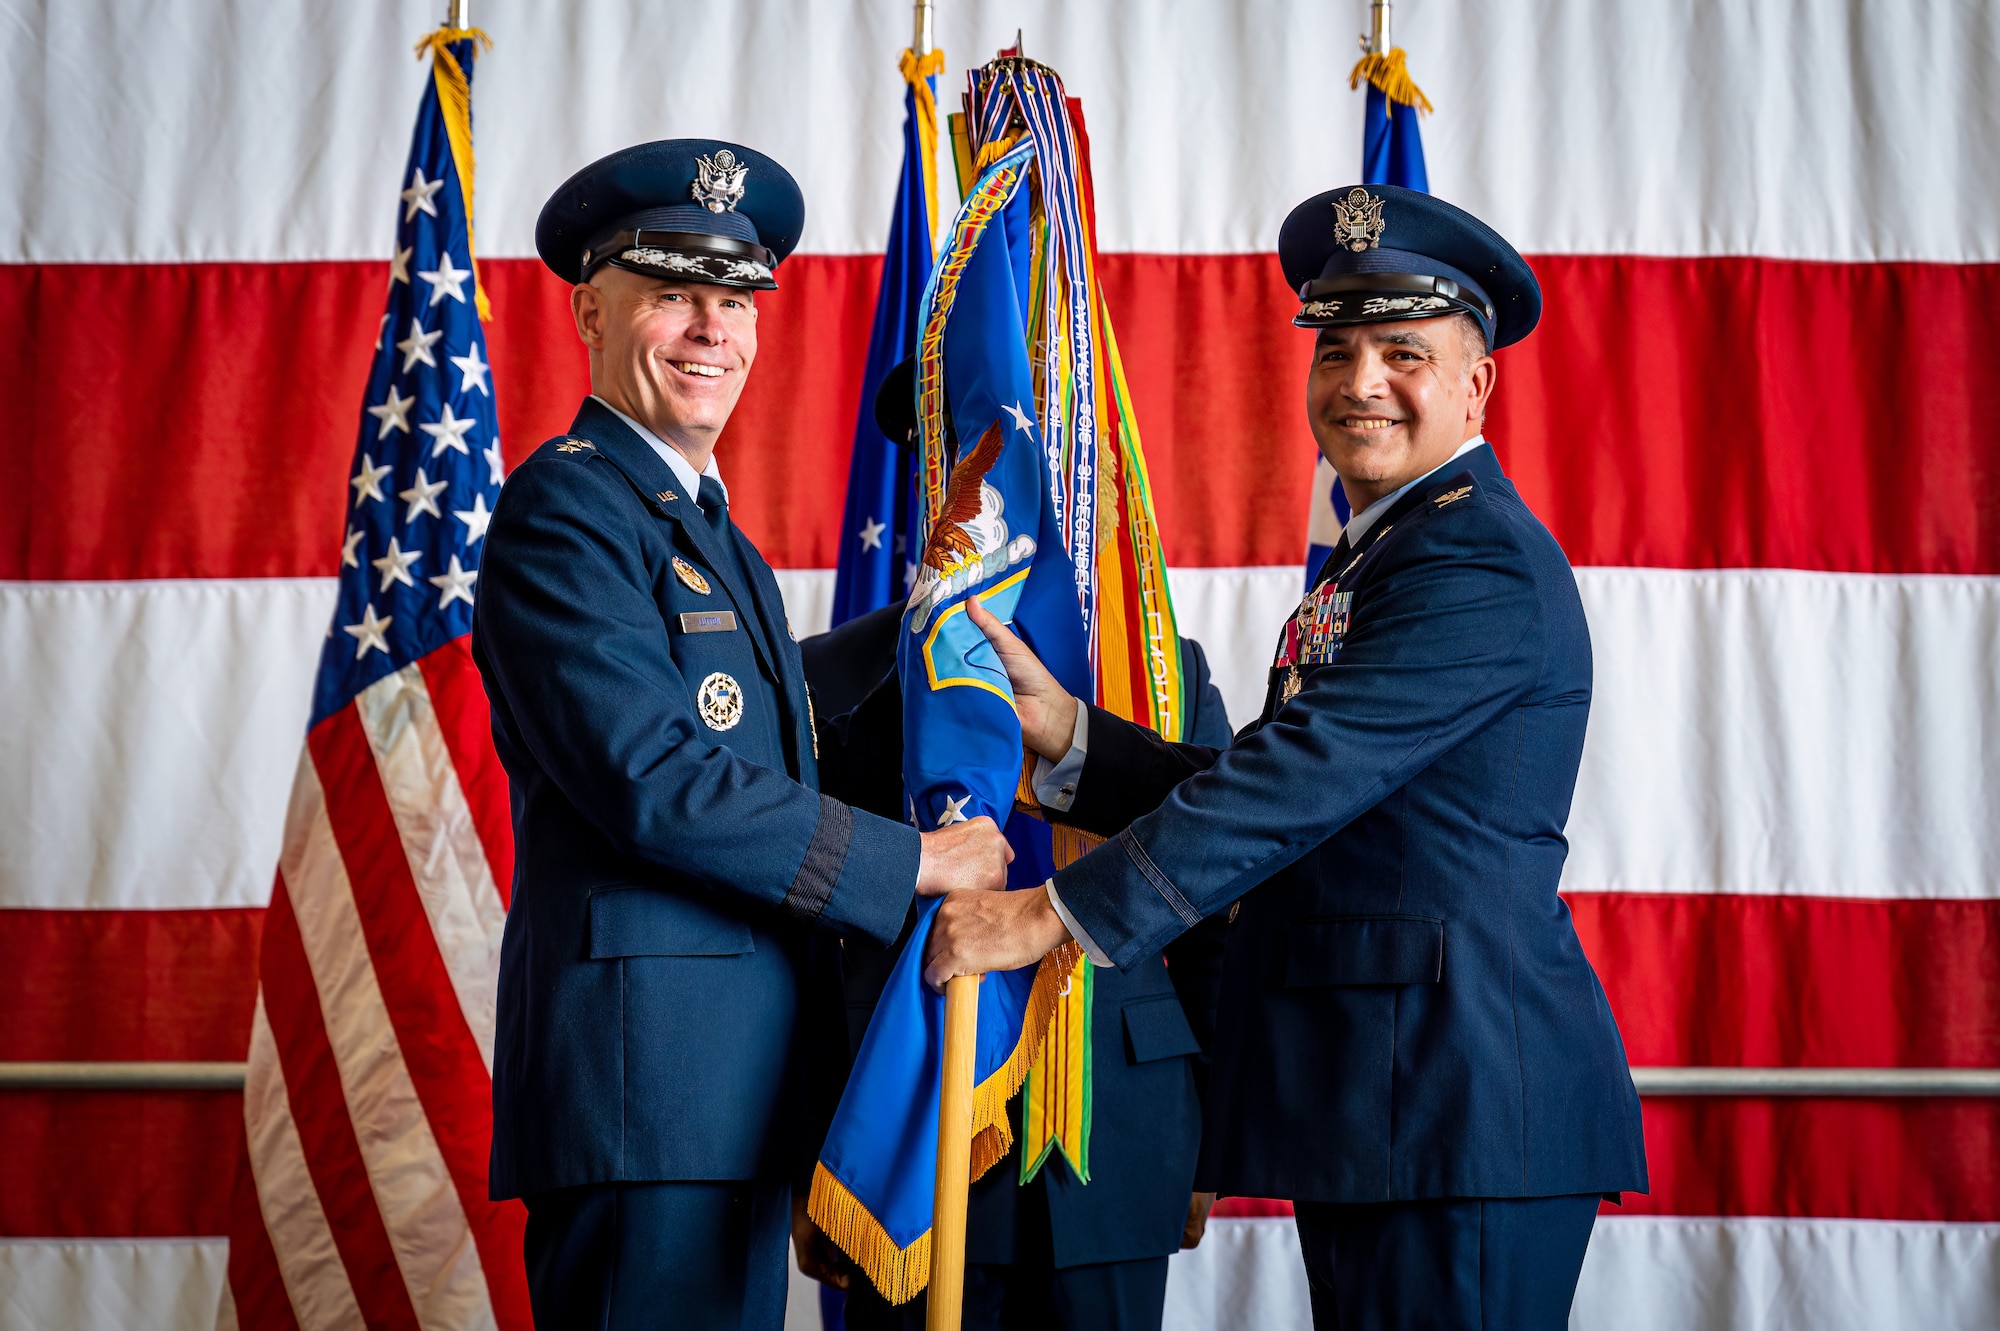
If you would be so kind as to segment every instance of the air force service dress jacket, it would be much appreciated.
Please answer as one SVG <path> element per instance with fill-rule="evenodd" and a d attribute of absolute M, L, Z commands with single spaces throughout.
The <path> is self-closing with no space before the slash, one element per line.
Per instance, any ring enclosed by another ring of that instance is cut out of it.
<path fill-rule="evenodd" d="M 1175 744 L 1093 708 L 1087 757 L 1068 821 L 1113 838 L 1056 876 L 1056 891 L 1084 934 L 1119 967 L 1151 956 L 1179 932 L 1242 901 L 1226 947 L 1198 1186 L 1235 1194 L 1338 1203 L 1644 1191 L 1647 1181 L 1638 1101 L 1612 1012 L 1557 891 L 1591 692 L 1591 645 L 1577 587 L 1563 553 L 1482 444 L 1411 489 L 1349 550 L 1343 539 L 1299 612 L 1301 663 L 1274 670 L 1262 717 L 1225 750 Z"/>
<path fill-rule="evenodd" d="M 891 942 L 912 898 L 920 850 L 916 831 L 818 795 L 812 715 L 799 656 L 770 567 L 732 524 L 716 530 L 659 456 L 608 408 L 587 399 L 566 438 L 548 441 L 508 477 L 486 538 L 472 646 L 491 702 L 495 745 L 510 778 L 517 857 L 512 902 L 501 951 L 493 1073 L 494 1121 L 490 1189 L 496 1199 L 609 1181 L 793 1178 L 818 1144 L 801 1091 L 812 1044 L 802 1025 L 820 1010 L 838 1022 L 837 970 L 814 1002 L 816 929 Z"/>
<path fill-rule="evenodd" d="M 1038 1257 L 1056 1268 L 1164 1257 L 1180 1249 L 1201 1135 L 1202 1105 L 1222 950 L 1222 919 L 1183 934 L 1165 949 L 1121 970 L 1102 970 L 1095 976 L 1091 1018 L 1092 1116 L 1088 1185 L 1079 1180 L 1060 1151 L 1053 1152 L 1027 1190 L 1019 1184 L 1020 1158 L 1013 1153 L 970 1186 L 965 1259 L 974 1264 L 1011 1265 Z M 802 644 L 816 697 L 863 701 L 822 725 L 824 742 L 842 741 L 827 766 L 827 788 L 858 805 L 888 814 L 901 806 L 901 698 L 893 655 L 904 608 L 898 604 L 865 614 Z M 851 1046 L 856 1053 L 900 948 L 881 949 L 856 943 L 842 949 Z M 1200 643 L 1182 639 L 1188 732 L 1201 743 L 1226 746 L 1231 738 L 1227 717 Z M 1047 1255 L 1017 1250 L 1018 1208 L 1045 1204 L 1048 1222 Z M 1009 1105 L 1019 1142 L 1019 1099 Z"/>

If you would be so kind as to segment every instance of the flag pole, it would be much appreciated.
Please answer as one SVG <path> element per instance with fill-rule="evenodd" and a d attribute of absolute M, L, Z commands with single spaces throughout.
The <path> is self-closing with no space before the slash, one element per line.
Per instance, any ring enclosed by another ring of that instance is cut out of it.
<path fill-rule="evenodd" d="M 464 30 L 471 28 L 470 13 L 470 0 L 449 0 L 446 27 L 455 30 Z"/>
<path fill-rule="evenodd" d="M 914 29 L 912 47 L 913 53 L 920 58 L 928 54 L 933 48 L 934 43 L 933 26 L 933 5 L 931 0 L 916 0 L 914 7 Z"/>
<path fill-rule="evenodd" d="M 979 975 L 962 975 L 947 981 L 945 1028 L 931 1250 L 932 1265 L 928 1286 L 926 1331 L 960 1331 L 962 1314 L 975 1058 L 978 1025 Z"/>

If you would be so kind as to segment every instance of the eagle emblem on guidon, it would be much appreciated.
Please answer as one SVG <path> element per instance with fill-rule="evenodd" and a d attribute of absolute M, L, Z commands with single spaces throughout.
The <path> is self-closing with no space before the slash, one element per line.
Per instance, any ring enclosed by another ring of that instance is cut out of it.
<path fill-rule="evenodd" d="M 734 210 L 745 194 L 748 164 L 737 159 L 732 151 L 723 148 L 711 157 L 706 155 L 697 158 L 698 177 L 691 190 L 694 200 L 716 214 Z"/>
<path fill-rule="evenodd" d="M 1342 199 L 1335 199 L 1333 204 L 1340 243 L 1350 250 L 1357 253 L 1377 246 L 1386 229 L 1383 213 L 1384 200 L 1369 194 L 1364 188 L 1356 186 Z"/>
<path fill-rule="evenodd" d="M 744 709 L 744 695 L 739 683 L 726 673 L 716 672 L 707 676 L 700 684 L 697 695 L 697 706 L 704 723 L 717 732 L 729 730 L 740 722 Z"/>

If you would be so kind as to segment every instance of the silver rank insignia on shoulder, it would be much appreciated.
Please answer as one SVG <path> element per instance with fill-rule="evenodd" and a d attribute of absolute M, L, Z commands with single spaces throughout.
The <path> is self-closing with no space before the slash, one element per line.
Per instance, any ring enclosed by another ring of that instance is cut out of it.
<path fill-rule="evenodd" d="M 709 728 L 718 731 L 726 731 L 739 723 L 744 713 L 744 695 L 740 686 L 729 674 L 716 672 L 707 676 L 700 684 L 697 695 L 697 706 L 702 719 Z"/>
<path fill-rule="evenodd" d="M 557 445 L 558 451 L 564 453 L 575 453 L 587 449 L 594 449 L 594 445 L 588 441 L 570 437 Z"/>
<path fill-rule="evenodd" d="M 697 158 L 698 177 L 690 189 L 694 200 L 715 214 L 734 210 L 745 194 L 748 163 L 740 162 L 730 149 L 722 149 L 711 157 L 705 155 Z"/>
<path fill-rule="evenodd" d="M 671 561 L 674 572 L 682 583 L 698 594 L 709 595 L 712 587 L 700 572 L 679 556 L 674 556 Z"/>
<path fill-rule="evenodd" d="M 1340 243 L 1354 253 L 1377 247 L 1387 227 L 1383 214 L 1384 200 L 1368 193 L 1365 188 L 1357 186 L 1343 198 L 1333 201 Z"/>
<path fill-rule="evenodd" d="M 1289 703 L 1302 690 L 1302 676 L 1296 665 L 1288 668 L 1279 688 L 1279 703 L 1281 707 Z"/>
<path fill-rule="evenodd" d="M 1440 508 L 1465 498 L 1472 492 L 1472 486 L 1467 485 L 1439 495 L 1433 499 L 1433 503 Z"/>

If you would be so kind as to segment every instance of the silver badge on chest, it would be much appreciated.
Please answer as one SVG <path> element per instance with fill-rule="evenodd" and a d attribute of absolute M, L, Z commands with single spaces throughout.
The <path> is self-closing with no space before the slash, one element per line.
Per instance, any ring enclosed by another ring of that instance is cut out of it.
<path fill-rule="evenodd" d="M 744 693 L 739 683 L 726 673 L 716 672 L 706 677 L 699 686 L 697 697 L 698 710 L 705 724 L 715 731 L 728 731 L 741 721 L 744 710 Z"/>

